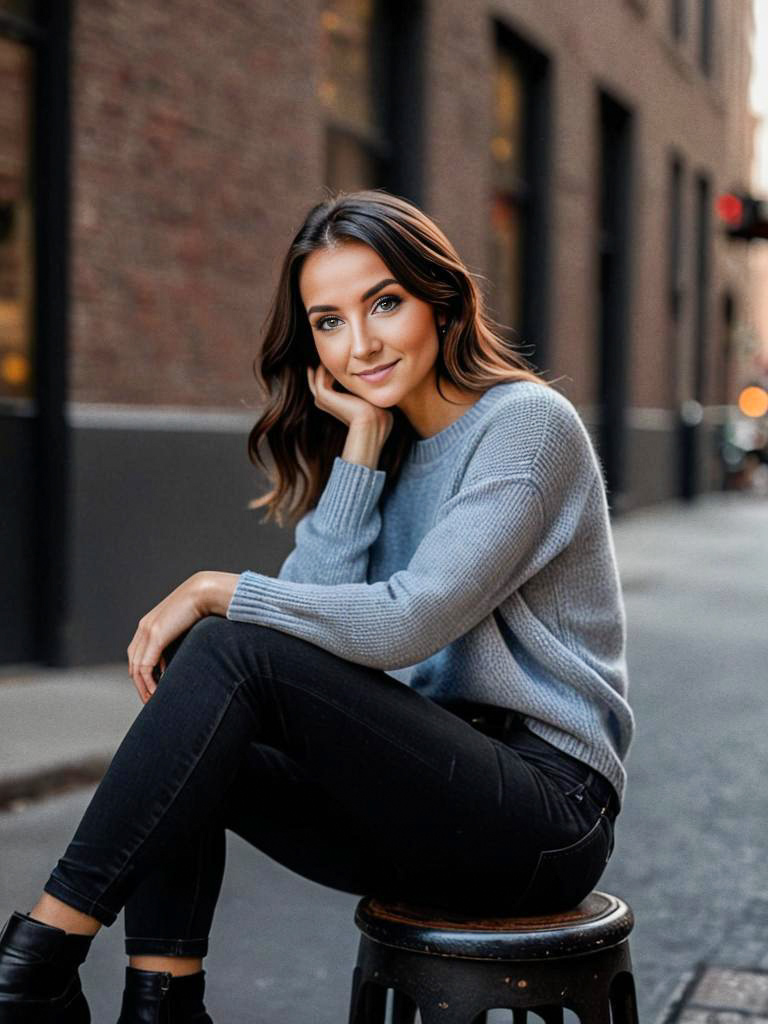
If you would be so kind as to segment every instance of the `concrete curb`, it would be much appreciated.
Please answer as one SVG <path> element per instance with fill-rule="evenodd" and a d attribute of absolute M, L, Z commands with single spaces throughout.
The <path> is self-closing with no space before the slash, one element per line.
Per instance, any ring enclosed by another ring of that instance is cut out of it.
<path fill-rule="evenodd" d="M 98 783 L 103 776 L 111 760 L 111 755 L 93 755 L 58 766 L 0 779 L 0 813 L 17 810 L 31 802 Z"/>

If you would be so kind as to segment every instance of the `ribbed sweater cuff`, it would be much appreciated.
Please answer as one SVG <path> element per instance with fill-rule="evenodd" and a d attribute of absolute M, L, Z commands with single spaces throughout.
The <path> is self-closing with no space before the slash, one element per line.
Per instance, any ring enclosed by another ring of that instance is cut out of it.
<path fill-rule="evenodd" d="M 386 472 L 350 462 L 336 455 L 324 490 L 315 509 L 314 524 L 325 533 L 337 533 L 346 540 L 367 522 L 380 497 L 386 478 Z"/>
<path fill-rule="evenodd" d="M 296 588 L 295 584 L 276 580 L 266 575 L 250 570 L 245 570 L 240 574 L 226 612 L 226 617 L 231 620 L 248 622 L 276 626 L 284 620 L 291 621 L 291 615 L 281 612 L 279 605 L 281 592 L 284 597 L 287 588 Z"/>

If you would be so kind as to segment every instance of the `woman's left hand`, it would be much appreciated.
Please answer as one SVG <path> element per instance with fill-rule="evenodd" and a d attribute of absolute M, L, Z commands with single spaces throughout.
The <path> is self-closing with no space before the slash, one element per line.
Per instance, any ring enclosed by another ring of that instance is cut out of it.
<path fill-rule="evenodd" d="M 225 615 L 238 578 L 237 574 L 203 571 L 194 574 L 173 591 L 140 620 L 133 638 L 127 649 L 129 672 L 144 704 L 157 689 L 152 670 L 157 666 L 164 672 L 165 667 L 163 652 L 169 644 L 203 617 L 210 614 Z"/>

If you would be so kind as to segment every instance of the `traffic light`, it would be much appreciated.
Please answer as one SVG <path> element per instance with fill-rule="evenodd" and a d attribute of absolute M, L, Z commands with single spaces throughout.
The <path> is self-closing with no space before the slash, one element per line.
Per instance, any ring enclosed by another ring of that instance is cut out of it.
<path fill-rule="evenodd" d="M 727 193 L 719 196 L 716 201 L 716 211 L 725 228 L 726 237 L 743 239 L 768 238 L 768 202 L 743 193 Z"/>

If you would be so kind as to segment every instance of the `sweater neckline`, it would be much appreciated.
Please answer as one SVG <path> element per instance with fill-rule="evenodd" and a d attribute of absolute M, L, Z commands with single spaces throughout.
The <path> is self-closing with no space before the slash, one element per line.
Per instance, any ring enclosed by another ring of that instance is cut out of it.
<path fill-rule="evenodd" d="M 491 386 L 459 417 L 450 424 L 430 437 L 412 441 L 408 462 L 418 465 L 423 465 L 431 462 L 453 447 L 458 439 L 477 422 L 494 399 L 499 396 L 499 388 L 516 381 L 501 381 Z"/>

